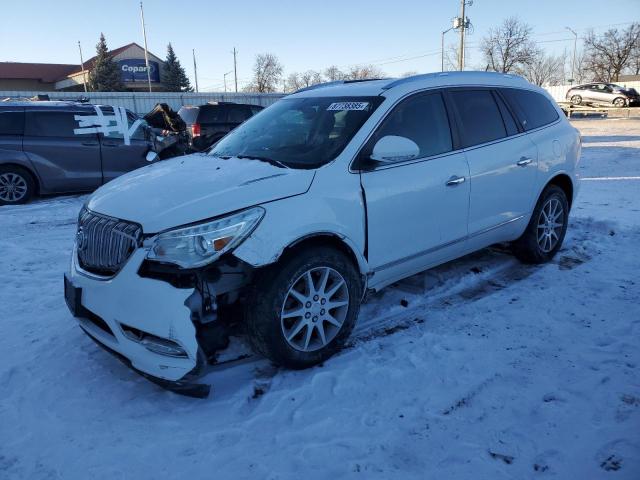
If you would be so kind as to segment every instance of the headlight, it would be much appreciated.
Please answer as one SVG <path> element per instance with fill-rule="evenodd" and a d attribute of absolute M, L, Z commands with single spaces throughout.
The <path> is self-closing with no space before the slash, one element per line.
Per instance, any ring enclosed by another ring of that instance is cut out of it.
<path fill-rule="evenodd" d="M 256 207 L 216 220 L 168 231 L 160 234 L 153 239 L 152 247 L 146 257 L 153 261 L 172 263 L 184 268 L 193 268 L 202 266 L 216 260 L 224 253 L 231 250 L 246 238 L 253 231 L 264 215 L 265 211 L 262 207 Z"/>

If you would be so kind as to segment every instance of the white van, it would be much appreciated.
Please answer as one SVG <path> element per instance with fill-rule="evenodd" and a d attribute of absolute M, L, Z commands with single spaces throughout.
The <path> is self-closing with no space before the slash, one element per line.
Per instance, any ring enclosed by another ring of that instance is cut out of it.
<path fill-rule="evenodd" d="M 65 277 L 65 297 L 84 332 L 143 374 L 170 387 L 185 386 L 226 347 L 229 330 L 242 327 L 255 350 L 283 367 L 305 368 L 326 360 L 342 346 L 355 325 L 364 293 L 380 289 L 403 278 L 499 242 L 512 242 L 514 254 L 525 262 L 548 262 L 561 247 L 578 184 L 576 168 L 581 150 L 580 136 L 546 92 L 518 76 L 481 72 L 449 72 L 398 79 L 335 82 L 300 90 L 262 111 L 222 139 L 210 151 L 153 164 L 120 177 L 94 192 L 80 213 L 70 272 Z"/>

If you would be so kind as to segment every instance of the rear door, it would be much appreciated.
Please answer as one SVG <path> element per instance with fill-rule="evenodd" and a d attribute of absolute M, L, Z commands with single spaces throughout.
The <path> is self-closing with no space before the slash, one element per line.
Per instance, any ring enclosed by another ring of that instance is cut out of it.
<path fill-rule="evenodd" d="M 469 236 L 478 235 L 520 219 L 529 213 L 535 181 L 537 162 L 537 150 L 535 144 L 524 134 L 519 131 L 513 117 L 507 109 L 501 97 L 490 88 L 452 88 L 447 94 L 455 112 L 461 140 L 469 164 L 471 189 L 470 194 L 469 225 Z"/>
<path fill-rule="evenodd" d="M 124 141 L 124 135 L 119 132 L 110 132 L 108 135 L 100 134 L 100 139 L 102 159 L 103 181 L 105 183 L 123 174 L 141 167 L 147 165 L 146 154 L 152 149 L 152 143 L 147 137 L 146 129 L 147 125 L 146 121 L 142 120 L 137 128 L 130 136 L 130 144 L 126 145 Z M 132 114 L 128 114 L 128 124 L 129 128 L 139 119 Z M 107 107 L 103 107 L 103 112 L 108 115 L 113 113 Z"/>
<path fill-rule="evenodd" d="M 404 100 L 394 108 L 364 147 L 361 158 L 367 158 L 378 140 L 386 136 L 398 136 L 410 139 L 419 146 L 420 156 L 416 159 L 378 165 L 361 173 L 361 182 L 366 197 L 368 237 L 368 259 L 379 281 L 423 270 L 427 264 L 439 263 L 445 255 L 454 256 L 443 248 L 454 245 L 462 250 L 467 232 L 468 209 L 470 188 L 468 179 L 469 171 L 464 152 L 455 150 L 447 111 L 440 91 L 414 95 Z"/>
<path fill-rule="evenodd" d="M 80 127 L 74 116 L 92 115 L 92 111 L 84 110 L 44 108 L 40 109 L 26 109 L 25 116 L 25 130 L 23 140 L 23 149 L 35 168 L 46 190 L 60 192 L 85 191 L 94 189 L 102 183 L 102 174 L 99 142 L 96 134 L 75 134 L 73 130 Z"/>
<path fill-rule="evenodd" d="M 4 108 L 0 106 L 0 164 L 4 160 L 9 161 L 19 155 L 22 159 L 22 153 L 17 154 L 16 152 L 22 152 L 22 148 L 24 128 L 24 108 L 20 107 L 14 107 Z"/>

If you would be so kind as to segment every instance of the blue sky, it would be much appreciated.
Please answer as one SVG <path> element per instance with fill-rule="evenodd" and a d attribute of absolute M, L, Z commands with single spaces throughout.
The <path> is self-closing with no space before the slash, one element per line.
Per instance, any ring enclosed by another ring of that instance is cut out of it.
<path fill-rule="evenodd" d="M 322 69 L 333 64 L 346 68 L 352 64 L 375 63 L 390 77 L 409 71 L 426 72 L 440 69 L 440 32 L 450 26 L 452 18 L 458 14 L 459 0 L 324 1 L 314 2 L 282 0 L 275 2 L 254 1 L 192 2 L 181 0 L 146 0 L 144 4 L 149 50 L 164 59 L 167 44 L 170 40 L 193 82 L 191 49 L 196 48 L 200 89 L 222 89 L 223 74 L 233 69 L 232 48 L 238 48 L 238 75 L 240 85 L 249 80 L 256 53 L 271 52 L 280 58 L 286 72 Z M 99 33 L 104 32 L 111 49 L 132 42 L 143 43 L 139 15 L 139 2 L 134 0 L 84 1 L 58 0 L 54 1 L 10 0 L 3 4 L 0 32 L 0 61 L 68 63 L 78 62 L 77 40 L 81 40 L 85 58 L 93 57 Z M 534 28 L 535 40 L 555 52 L 572 51 L 572 35 L 562 29 L 568 25 L 582 35 L 590 26 L 599 32 L 613 25 L 623 29 L 626 23 L 640 20 L 640 0 L 608 0 L 604 9 L 602 0 L 475 0 L 467 13 L 475 28 L 468 39 L 468 65 L 479 66 L 482 60 L 475 47 L 487 30 L 508 16 L 517 15 Z M 447 34 L 447 43 L 455 42 L 455 32 Z"/>

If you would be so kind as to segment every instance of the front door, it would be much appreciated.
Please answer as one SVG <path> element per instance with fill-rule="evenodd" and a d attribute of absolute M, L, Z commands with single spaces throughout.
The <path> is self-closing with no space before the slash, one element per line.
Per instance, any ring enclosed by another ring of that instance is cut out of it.
<path fill-rule="evenodd" d="M 438 263 L 445 248 L 455 245 L 462 250 L 467 231 L 467 223 L 470 188 L 468 164 L 462 151 L 454 152 L 449 118 L 441 92 L 417 94 L 404 100 L 389 114 L 362 151 L 360 159 L 369 157 L 376 142 L 385 136 L 397 136 L 410 139 L 418 145 L 420 153 L 415 159 L 393 163 L 375 164 L 361 172 L 361 181 L 366 199 L 368 238 L 368 261 L 379 281 L 419 271 L 434 263 Z"/>
<path fill-rule="evenodd" d="M 117 132 L 111 132 L 106 135 L 101 133 L 101 145 L 103 178 L 103 182 L 106 183 L 115 178 L 123 174 L 149 164 L 146 160 L 146 154 L 151 150 L 152 146 L 151 141 L 147 138 L 146 127 L 146 122 L 142 121 L 136 130 L 130 133 L 130 144 L 126 145 L 124 141 L 124 134 Z M 128 124 L 131 128 L 136 119 L 129 115 Z M 109 110 L 104 109 L 108 115 Z"/>

